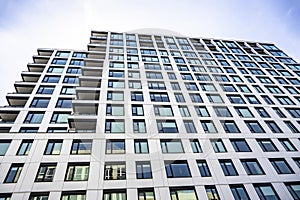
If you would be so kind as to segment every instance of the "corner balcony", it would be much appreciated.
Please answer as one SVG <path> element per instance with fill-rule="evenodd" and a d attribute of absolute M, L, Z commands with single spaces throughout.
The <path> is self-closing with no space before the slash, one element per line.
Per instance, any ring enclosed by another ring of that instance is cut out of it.
<path fill-rule="evenodd" d="M 47 64 L 49 60 L 50 56 L 45 56 L 35 55 L 34 57 L 33 55 L 33 59 L 34 63 L 39 64 Z"/>
<path fill-rule="evenodd" d="M 6 98 L 9 105 L 9 106 L 16 107 L 24 107 L 30 95 L 31 94 L 22 94 L 14 93 L 10 93 L 8 94 L 7 94 Z"/>
<path fill-rule="evenodd" d="M 22 72 L 21 75 L 24 82 L 37 82 L 39 79 L 41 75 L 41 73 L 37 72 Z"/>
<path fill-rule="evenodd" d="M 0 107 L 0 124 L 13 124 L 17 117 L 20 111 L 18 108 L 8 107 L 10 106 L 3 106 L 5 107 Z"/>
<path fill-rule="evenodd" d="M 96 130 L 97 118 L 97 116 L 93 115 L 88 116 L 86 115 L 81 115 L 73 114 L 75 115 L 71 115 L 68 117 L 68 121 L 70 129 L 73 130 L 80 132 L 91 132 Z"/>
<path fill-rule="evenodd" d="M 101 77 L 79 77 L 79 84 L 81 87 L 85 87 L 100 88 L 101 86 Z"/>
<path fill-rule="evenodd" d="M 98 60 L 92 59 L 94 60 L 90 59 L 86 59 L 85 62 L 85 66 L 88 67 L 92 67 L 103 68 L 103 61 L 102 60 Z"/>
<path fill-rule="evenodd" d="M 46 66 L 46 64 L 29 63 L 27 66 L 29 72 L 43 72 L 43 71 Z"/>
<path fill-rule="evenodd" d="M 91 35 L 97 37 L 107 37 L 108 33 L 109 32 L 102 31 L 92 30 Z"/>
<path fill-rule="evenodd" d="M 107 39 L 103 37 L 104 38 L 102 38 L 91 36 L 90 39 L 90 44 L 95 44 L 106 45 L 107 43 Z"/>
<path fill-rule="evenodd" d="M 105 55 L 107 54 L 103 53 L 98 53 L 94 52 L 96 53 L 88 53 L 87 55 L 87 59 L 105 59 Z"/>
<path fill-rule="evenodd" d="M 100 88 L 91 88 L 77 87 L 76 91 L 76 95 L 78 100 L 99 100 L 100 92 Z"/>
<path fill-rule="evenodd" d="M 92 44 L 88 44 L 88 51 L 102 52 L 106 52 L 106 46 L 100 46 Z"/>
<path fill-rule="evenodd" d="M 42 49 L 40 48 L 36 51 L 38 51 L 38 55 L 41 56 L 51 56 L 54 50 L 50 49 Z"/>
<path fill-rule="evenodd" d="M 98 111 L 98 101 L 94 100 L 73 100 L 72 103 L 74 114 L 83 115 L 97 115 Z"/>
<path fill-rule="evenodd" d="M 15 82 L 14 85 L 15 88 L 17 93 L 22 94 L 31 94 L 35 86 L 35 84 L 28 82 Z"/>
<path fill-rule="evenodd" d="M 82 75 L 85 76 L 93 76 L 102 77 L 102 69 L 91 67 L 85 67 L 80 69 L 82 69 Z"/>

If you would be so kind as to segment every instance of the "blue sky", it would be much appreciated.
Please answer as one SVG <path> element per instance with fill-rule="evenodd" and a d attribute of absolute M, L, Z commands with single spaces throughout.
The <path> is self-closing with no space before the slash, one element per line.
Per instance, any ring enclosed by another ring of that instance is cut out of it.
<path fill-rule="evenodd" d="M 188 36 L 245 40 L 256 41 L 266 41 L 274 43 L 292 57 L 300 63 L 300 0 L 294 0 L 187 0 L 183 1 L 165 0 L 65 0 L 0 0 L 0 82 L 1 86 L 0 93 L 0 105 L 6 104 L 5 95 L 9 92 L 14 92 L 13 83 L 21 79 L 20 72 L 26 70 L 26 64 L 32 61 L 32 55 L 36 54 L 36 48 L 49 48 L 86 49 L 91 30 L 127 31 L 142 28 L 163 28 L 172 30 Z"/>

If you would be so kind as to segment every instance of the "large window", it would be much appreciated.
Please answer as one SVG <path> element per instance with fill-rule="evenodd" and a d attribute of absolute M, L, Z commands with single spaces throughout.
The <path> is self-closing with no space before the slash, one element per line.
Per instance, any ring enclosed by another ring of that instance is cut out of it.
<path fill-rule="evenodd" d="M 300 109 L 292 108 L 286 108 L 286 109 L 293 118 L 300 118 Z"/>
<path fill-rule="evenodd" d="M 286 117 L 280 109 L 280 108 L 275 107 L 274 109 L 273 107 L 273 109 L 277 115 L 281 118 L 286 118 Z"/>
<path fill-rule="evenodd" d="M 18 150 L 17 155 L 28 155 L 32 145 L 33 141 L 34 140 L 23 140 Z"/>
<path fill-rule="evenodd" d="M 37 94 L 52 94 L 55 88 L 55 86 L 40 86 L 37 92 Z"/>
<path fill-rule="evenodd" d="M 67 73 L 70 74 L 81 74 L 82 72 L 83 71 L 79 68 L 77 68 L 71 67 L 67 69 Z"/>
<path fill-rule="evenodd" d="M 55 173 L 56 167 L 56 163 L 44 163 L 40 165 L 35 181 L 38 182 L 49 182 L 53 181 L 53 178 Z"/>
<path fill-rule="evenodd" d="M 105 165 L 104 170 L 105 168 L 104 175 L 104 180 L 121 180 L 126 179 L 126 169 L 125 162 L 114 162 L 112 163 L 105 163 Z"/>
<path fill-rule="evenodd" d="M 211 175 L 211 173 L 208 166 L 206 161 L 204 160 L 198 160 L 197 163 L 199 171 L 202 177 L 210 177 Z"/>
<path fill-rule="evenodd" d="M 89 163 L 69 163 L 67 169 L 65 180 L 66 181 L 86 181 L 88 180 L 89 172 Z"/>
<path fill-rule="evenodd" d="M 63 87 L 60 93 L 60 94 L 67 95 L 75 95 L 76 93 L 76 92 L 75 88 L 71 87 Z"/>
<path fill-rule="evenodd" d="M 74 52 L 72 57 L 81 58 L 86 58 L 87 56 L 87 54 L 85 53 L 78 52 Z"/>
<path fill-rule="evenodd" d="M 137 179 L 150 179 L 152 178 L 152 174 L 151 165 L 149 161 L 138 161 L 140 162 L 136 162 L 136 175 Z"/>
<path fill-rule="evenodd" d="M 168 179 L 169 178 L 189 177 L 191 176 L 188 165 L 187 161 L 186 161 L 180 160 L 182 161 L 165 161 L 165 166 Z"/>
<path fill-rule="evenodd" d="M 182 144 L 180 140 L 162 140 L 160 141 L 162 152 L 165 153 L 182 153 L 184 152 Z"/>
<path fill-rule="evenodd" d="M 208 185 L 206 186 L 205 187 L 206 193 L 209 200 L 220 200 L 220 198 L 217 190 L 215 186 L 213 185 Z"/>
<path fill-rule="evenodd" d="M 159 72 L 146 72 L 146 77 L 149 79 L 163 79 L 162 74 Z"/>
<path fill-rule="evenodd" d="M 125 124 L 124 120 L 106 120 L 105 127 L 105 133 L 124 133 L 125 131 Z"/>
<path fill-rule="evenodd" d="M 103 190 L 103 200 L 126 200 L 126 190 Z"/>
<path fill-rule="evenodd" d="M 50 123 L 68 123 L 68 116 L 71 114 L 69 113 L 53 113 Z"/>
<path fill-rule="evenodd" d="M 261 126 L 257 121 L 245 121 L 246 124 L 249 129 L 252 133 L 265 133 L 265 132 Z"/>
<path fill-rule="evenodd" d="M 240 95 L 227 95 L 227 97 L 231 103 L 236 104 L 245 104 L 245 102 Z"/>
<path fill-rule="evenodd" d="M 227 152 L 227 149 L 226 149 L 224 144 L 223 143 L 221 139 L 217 139 L 219 140 L 211 140 L 211 143 L 215 153 L 223 153 Z"/>
<path fill-rule="evenodd" d="M 106 154 L 124 154 L 125 152 L 125 140 L 121 139 L 110 139 L 112 140 L 107 140 L 106 143 Z"/>
<path fill-rule="evenodd" d="M 190 93 L 189 95 L 192 102 L 195 103 L 203 103 L 203 100 L 201 96 L 199 95 L 201 94 L 194 93 Z M 177 100 L 176 95 L 175 93 L 175 96 L 176 100 Z M 179 102 L 180 102 L 180 101 L 176 101 Z"/>
<path fill-rule="evenodd" d="M 256 159 L 241 159 L 241 162 L 244 168 L 248 175 L 261 175 L 265 174 L 262 168 L 259 163 Z"/>
<path fill-rule="evenodd" d="M 83 66 L 84 66 L 84 61 L 82 60 L 77 60 L 73 59 L 70 61 L 70 65 Z"/>
<path fill-rule="evenodd" d="M 195 189 L 192 187 L 186 187 L 174 188 L 170 187 L 170 191 L 171 199 L 174 200 L 196 200 L 198 199 L 196 193 Z"/>
<path fill-rule="evenodd" d="M 195 106 L 195 110 L 198 116 L 201 117 L 209 117 L 210 116 L 208 111 L 206 107 L 204 106 Z"/>
<path fill-rule="evenodd" d="M 71 154 L 90 154 L 92 149 L 92 140 L 80 140 L 76 139 L 78 140 L 73 140 L 72 146 L 71 149 Z"/>
<path fill-rule="evenodd" d="M 280 174 L 293 174 L 294 172 L 290 166 L 288 164 L 284 158 L 270 158 L 269 160 L 277 173 Z"/>
<path fill-rule="evenodd" d="M 223 90 L 223 91 L 228 92 L 236 92 L 237 91 L 235 87 L 233 85 L 225 84 L 223 85 L 221 85 L 221 86 Z"/>
<path fill-rule="evenodd" d="M 257 107 L 255 108 L 258 113 L 261 117 L 266 118 L 270 117 L 270 116 L 263 107 Z"/>
<path fill-rule="evenodd" d="M 55 56 L 60 57 L 69 57 L 70 53 L 71 52 L 66 52 L 58 51 Z M 74 52 L 74 54 L 75 54 L 75 53 Z"/>
<path fill-rule="evenodd" d="M 143 97 L 143 93 L 141 92 L 131 92 L 131 101 L 144 101 Z"/>
<path fill-rule="evenodd" d="M 271 139 L 257 139 L 257 141 L 259 145 L 265 153 L 266 152 L 278 151 L 277 147 L 274 144 Z"/>
<path fill-rule="evenodd" d="M 4 181 L 4 183 L 16 183 L 18 180 L 20 176 L 24 164 L 20 163 L 16 163 L 12 164 L 10 168 Z"/>
<path fill-rule="evenodd" d="M 185 100 L 184 96 L 180 93 L 174 93 L 174 95 L 177 103 L 178 102 L 185 102 Z"/>
<path fill-rule="evenodd" d="M 176 124 L 175 120 L 157 120 L 157 124 L 158 132 L 161 133 L 178 133 L 177 125 Z"/>
<path fill-rule="evenodd" d="M 265 121 L 265 122 L 273 133 L 282 133 L 282 131 L 277 124 L 273 121 Z"/>
<path fill-rule="evenodd" d="M 217 129 L 215 127 L 214 123 L 212 121 L 204 120 L 202 121 L 201 122 L 202 128 L 203 128 L 205 133 L 217 133 Z"/>
<path fill-rule="evenodd" d="M 40 124 L 41 123 L 44 116 L 44 113 L 42 112 L 29 112 L 26 117 L 24 123 Z"/>
<path fill-rule="evenodd" d="M 74 84 L 78 84 L 79 82 L 79 78 L 77 77 L 66 76 L 63 80 L 63 83 Z"/>
<path fill-rule="evenodd" d="M 289 97 L 275 97 L 280 104 L 285 105 L 294 105 L 296 104 L 292 101 L 291 100 Z"/>
<path fill-rule="evenodd" d="M 198 91 L 199 90 L 196 84 L 197 83 L 185 83 L 185 86 L 187 90 L 192 91 Z"/>
<path fill-rule="evenodd" d="M 286 125 L 291 131 L 291 132 L 295 133 L 299 133 L 299 131 L 292 122 L 288 121 L 284 121 L 284 122 Z"/>
<path fill-rule="evenodd" d="M 68 192 L 68 191 L 66 192 L 62 192 L 61 200 L 84 200 L 86 199 L 86 195 L 85 191 L 72 191 Z"/>
<path fill-rule="evenodd" d="M 32 102 L 30 107 L 39 108 L 47 108 L 48 104 L 49 104 L 50 98 L 34 98 Z"/>
<path fill-rule="evenodd" d="M 228 109 L 227 107 L 214 107 L 214 110 L 218 117 L 232 117 L 232 115 Z"/>
<path fill-rule="evenodd" d="M 114 91 L 108 91 L 107 94 L 107 100 L 118 101 L 123 101 L 124 99 L 124 92 Z"/>
<path fill-rule="evenodd" d="M 240 133 L 240 131 L 238 127 L 237 126 L 234 121 L 227 120 L 225 121 L 221 121 L 221 125 L 222 125 L 226 133 Z"/>
<path fill-rule="evenodd" d="M 180 105 L 178 106 L 181 116 L 184 117 L 190 117 L 190 113 L 188 108 L 189 107 Z"/>
<path fill-rule="evenodd" d="M 45 155 L 59 155 L 60 153 L 63 142 L 63 140 L 49 140 L 46 146 L 46 148 L 44 154 Z"/>
<path fill-rule="evenodd" d="M 148 132 L 146 130 L 146 124 L 144 119 L 133 119 L 133 132 L 136 133 L 144 133 Z"/>
<path fill-rule="evenodd" d="M 124 71 L 117 71 L 113 70 L 115 71 L 110 70 L 109 73 L 109 77 L 124 78 L 125 75 L 123 74 L 125 74 Z"/>
<path fill-rule="evenodd" d="M 132 109 L 132 116 L 144 116 L 144 112 L 143 105 L 139 104 L 140 105 L 131 105 Z"/>
<path fill-rule="evenodd" d="M 154 189 L 152 188 L 139 188 L 138 191 L 138 199 L 141 200 L 155 200 Z"/>
<path fill-rule="evenodd" d="M 30 194 L 29 200 L 48 200 L 49 196 L 49 192 L 34 192 Z M 2 199 L 0 198 L 1 200 L 5 200 L 7 199 Z"/>
<path fill-rule="evenodd" d="M 286 151 L 297 151 L 297 150 L 290 140 L 288 139 L 279 139 L 279 141 L 282 145 Z"/>
<path fill-rule="evenodd" d="M 188 120 L 184 120 L 183 123 L 184 121 L 184 125 L 187 133 L 196 133 L 197 131 L 195 126 L 193 122 L 194 121 Z"/>
<path fill-rule="evenodd" d="M 219 162 L 225 176 L 237 176 L 238 174 L 234 166 L 232 161 L 228 159 L 221 159 L 223 160 L 219 160 Z"/>
<path fill-rule="evenodd" d="M 250 200 L 250 198 L 244 186 L 240 184 L 236 185 L 230 185 L 230 189 L 233 195 L 235 200 Z"/>
<path fill-rule="evenodd" d="M 224 102 L 220 95 L 214 94 L 207 94 L 207 96 L 208 100 L 212 103 L 224 103 Z"/>
<path fill-rule="evenodd" d="M 42 82 L 45 83 L 58 83 L 60 79 L 60 76 L 46 76 L 44 77 Z"/>
<path fill-rule="evenodd" d="M 123 116 L 124 114 L 124 105 L 112 104 L 107 104 L 106 111 L 106 115 L 109 116 Z"/>
<path fill-rule="evenodd" d="M 198 140 L 196 139 L 191 139 L 190 142 L 193 153 L 201 153 L 202 151 L 202 149 Z"/>
<path fill-rule="evenodd" d="M 247 100 L 250 104 L 261 104 L 259 100 L 254 96 L 245 96 Z"/>
<path fill-rule="evenodd" d="M 125 88 L 125 82 L 120 80 L 109 80 L 108 83 L 108 88 Z"/>
<path fill-rule="evenodd" d="M 232 145 L 233 145 L 234 150 L 237 152 L 251 152 L 251 150 L 245 139 L 232 139 L 230 140 Z"/>
<path fill-rule="evenodd" d="M 169 98 L 167 93 L 156 93 L 150 92 L 150 97 L 151 101 L 156 102 L 169 102 Z"/>
<path fill-rule="evenodd" d="M 149 153 L 148 147 L 148 143 L 146 139 L 137 139 L 133 141 L 135 142 L 134 143 L 135 153 L 138 154 L 145 154 Z"/>
<path fill-rule="evenodd" d="M 58 99 L 56 106 L 56 108 L 72 108 L 72 99 Z"/>
<path fill-rule="evenodd" d="M 272 185 L 270 184 L 264 183 L 266 184 L 253 184 L 256 191 L 260 199 L 264 200 L 268 200 L 270 199 L 275 200 L 279 200 L 279 198 Z"/>
<path fill-rule="evenodd" d="M 21 133 L 37 133 L 39 128 L 37 127 L 21 127 L 19 131 Z"/>
<path fill-rule="evenodd" d="M 136 89 L 142 89 L 142 85 L 140 81 L 129 81 L 128 84 L 129 84 L 129 88 Z M 133 72 L 132 74 L 134 74 Z"/>
<path fill-rule="evenodd" d="M 52 64 L 61 65 L 65 65 L 67 63 L 67 59 L 53 59 L 52 62 Z"/>
<path fill-rule="evenodd" d="M 11 141 L 12 140 L 0 140 L 0 156 L 4 156 L 6 153 L 8 148 L 9 148 Z"/>
<path fill-rule="evenodd" d="M 284 184 L 286 185 L 286 186 L 288 190 L 294 199 L 300 199 L 300 183 L 298 182 L 289 182 Z"/>

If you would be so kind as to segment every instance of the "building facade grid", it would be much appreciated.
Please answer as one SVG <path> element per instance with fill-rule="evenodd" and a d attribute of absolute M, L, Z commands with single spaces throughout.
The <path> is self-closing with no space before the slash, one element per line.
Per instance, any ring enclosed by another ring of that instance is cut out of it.
<path fill-rule="evenodd" d="M 33 63 L 28 63 L 28 72 L 22 72 L 22 81 L 15 83 L 16 92 L 7 95 L 8 106 L 0 107 L 0 199 L 106 199 L 166 199 L 179 200 L 192 199 L 299 199 L 300 147 L 299 131 L 300 127 L 300 65 L 272 43 L 187 37 L 176 35 L 92 31 L 87 51 L 60 49 L 38 49 L 38 55 L 33 56 Z"/>

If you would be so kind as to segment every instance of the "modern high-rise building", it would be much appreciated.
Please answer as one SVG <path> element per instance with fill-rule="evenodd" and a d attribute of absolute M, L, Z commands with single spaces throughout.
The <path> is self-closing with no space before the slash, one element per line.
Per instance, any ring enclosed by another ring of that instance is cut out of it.
<path fill-rule="evenodd" d="M 92 31 L 87 51 L 56 49 L 38 49 L 38 55 L 33 56 L 33 63 L 28 64 L 28 71 L 22 73 L 22 80 L 15 83 L 16 92 L 7 95 L 8 105 L 0 108 L 0 200 L 97 200 L 149 200 L 252 199 L 300 199 L 300 65 L 272 43 L 192 37 L 187 37 L 176 33 L 166 32 L 152 33 L 143 30 L 135 32 L 121 33 L 101 31 Z"/>

